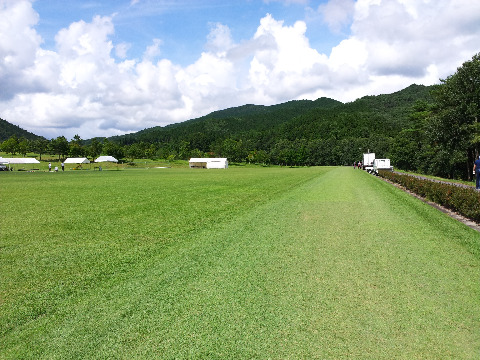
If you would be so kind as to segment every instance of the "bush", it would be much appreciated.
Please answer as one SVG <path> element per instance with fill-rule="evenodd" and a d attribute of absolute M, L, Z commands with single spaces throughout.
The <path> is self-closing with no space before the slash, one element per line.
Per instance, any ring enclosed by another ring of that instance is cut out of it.
<path fill-rule="evenodd" d="M 480 193 L 472 187 L 463 187 L 431 180 L 423 179 L 409 175 L 396 173 L 385 171 L 379 171 L 379 176 L 396 183 L 402 186 L 418 195 L 458 213 L 476 222 L 480 222 Z"/>

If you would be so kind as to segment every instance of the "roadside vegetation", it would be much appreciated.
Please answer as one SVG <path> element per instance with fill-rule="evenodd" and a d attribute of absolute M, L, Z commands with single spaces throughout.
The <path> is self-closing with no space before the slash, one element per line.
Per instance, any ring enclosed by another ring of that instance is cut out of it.
<path fill-rule="evenodd" d="M 459 186 L 459 184 L 442 182 L 401 173 L 395 173 L 387 171 L 379 171 L 380 176 L 400 185 L 416 194 L 437 204 L 445 207 L 461 215 L 480 224 L 480 192 L 471 186 Z"/>
<path fill-rule="evenodd" d="M 136 171 L 66 171 L 61 177 L 42 172 L 1 174 L 2 228 L 0 235 L 0 359 L 157 358 L 262 359 L 267 358 L 404 359 L 475 359 L 480 347 L 480 322 L 476 312 L 480 306 L 480 234 L 374 176 L 348 167 L 296 168 L 264 167 L 232 167 L 227 170 L 143 169 Z"/>

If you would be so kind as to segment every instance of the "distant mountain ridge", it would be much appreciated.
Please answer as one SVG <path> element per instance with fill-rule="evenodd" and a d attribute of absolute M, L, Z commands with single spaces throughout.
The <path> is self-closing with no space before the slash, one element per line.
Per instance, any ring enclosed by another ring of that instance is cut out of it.
<path fill-rule="evenodd" d="M 109 140 L 123 144 L 129 144 L 140 141 L 149 142 L 157 142 L 178 140 L 182 137 L 186 141 L 196 141 L 201 134 L 219 135 L 226 134 L 231 135 L 247 131 L 265 131 L 283 124 L 304 113 L 317 108 L 331 108 L 344 104 L 339 101 L 327 98 L 320 98 L 314 101 L 308 100 L 295 100 L 284 103 L 269 106 L 248 104 L 216 111 L 204 116 L 179 123 L 171 124 L 164 127 L 155 127 L 142 130 L 135 133 L 110 137 Z"/>
<path fill-rule="evenodd" d="M 226 138 L 249 139 L 258 143 L 262 141 L 268 142 L 273 137 L 286 139 L 324 137 L 330 132 L 337 133 L 341 127 L 340 133 L 351 129 L 361 137 L 365 137 L 365 132 L 399 130 L 406 124 L 408 112 L 417 100 L 429 100 L 431 87 L 415 84 L 391 94 L 363 97 L 349 103 L 345 103 L 325 97 L 314 100 L 294 100 L 279 104 L 269 106 L 248 104 L 216 111 L 201 117 L 161 127 L 160 126 L 149 128 L 130 134 L 108 137 L 109 140 L 123 145 L 129 145 L 137 142 L 156 143 L 177 143 L 181 141 L 188 142 L 191 149 L 197 148 L 206 151 L 214 143 Z M 0 118 L 0 141 L 4 141 L 13 135 L 31 140 L 44 139 Z M 359 125 L 364 131 L 358 131 Z"/>
<path fill-rule="evenodd" d="M 24 138 L 30 140 L 35 140 L 44 139 L 44 137 L 36 135 L 23 129 L 16 125 L 12 124 L 7 121 L 0 118 L 0 142 L 4 141 L 15 135 L 19 138 Z"/>
<path fill-rule="evenodd" d="M 305 100 L 291 101 L 276 105 L 266 106 L 249 104 L 213 112 L 203 117 L 161 127 L 154 127 L 130 134 L 112 137 L 108 139 L 123 145 L 127 145 L 139 142 L 165 144 L 171 144 L 176 149 L 181 141 L 188 143 L 189 149 L 198 149 L 205 152 L 210 151 L 215 145 L 228 138 L 249 142 L 251 147 L 257 149 L 271 150 L 272 144 L 280 139 L 286 139 L 292 141 L 296 139 L 327 139 L 335 136 L 337 140 L 351 137 L 368 138 L 374 134 L 378 137 L 393 137 L 406 126 L 408 127 L 408 116 L 416 101 L 430 101 L 431 87 L 414 84 L 404 89 L 391 94 L 366 96 L 346 104 L 327 98 L 321 98 L 314 101 Z"/>

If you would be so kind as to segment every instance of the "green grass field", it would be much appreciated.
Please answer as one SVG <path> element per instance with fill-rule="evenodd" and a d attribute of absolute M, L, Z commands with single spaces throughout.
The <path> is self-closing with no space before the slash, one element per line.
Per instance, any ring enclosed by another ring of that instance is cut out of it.
<path fill-rule="evenodd" d="M 1 228 L 0 241 L 0 359 L 317 359 L 479 359 L 480 347 L 480 234 L 377 178 L 352 168 L 262 168 L 232 167 L 227 170 L 158 169 L 114 171 L 68 171 L 64 173 L 24 172 L 0 173 Z"/>

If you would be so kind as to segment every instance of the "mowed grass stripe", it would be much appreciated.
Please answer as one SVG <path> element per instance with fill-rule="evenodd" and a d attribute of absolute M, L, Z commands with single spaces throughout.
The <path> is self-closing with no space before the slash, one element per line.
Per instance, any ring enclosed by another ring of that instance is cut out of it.
<path fill-rule="evenodd" d="M 125 264 L 115 259 L 121 252 L 106 238 L 91 248 L 104 253 L 91 261 L 93 268 L 103 268 L 96 262 L 107 261 L 106 255 L 114 254 L 112 262 L 123 270 L 95 278 L 85 289 L 74 289 L 71 298 L 56 292 L 49 295 L 61 295 L 61 301 L 42 315 L 9 330 L 5 336 L 10 346 L 6 356 L 22 355 L 40 358 L 104 358 L 372 358 L 475 358 L 479 345 L 479 322 L 475 312 L 479 305 L 479 258 L 475 252 L 479 239 L 477 233 L 368 174 L 348 168 L 323 169 L 256 169 L 255 176 L 235 169 L 215 184 L 219 188 L 226 187 L 225 195 L 237 196 L 239 209 L 227 211 L 233 204 L 217 202 L 225 211 L 205 219 L 206 226 L 171 234 L 167 243 L 154 242 L 155 233 L 134 227 L 150 245 Z M 228 186 L 237 181 L 259 198 L 255 201 L 246 200 Z M 258 177 L 266 182 L 261 191 L 253 192 Z M 151 202 L 145 196 L 142 207 L 152 207 Z M 206 180 L 212 180 L 211 174 L 199 173 Z M 111 242 L 120 242 L 121 236 L 111 237 Z M 287 184 L 285 178 L 298 176 Z M 189 208 L 180 211 L 188 217 Z M 270 186 L 282 191 L 272 192 Z"/>
<path fill-rule="evenodd" d="M 226 171 L 198 171 L 186 169 L 139 171 L 70 172 L 60 173 L 9 173 L 1 179 L 0 196 L 6 205 L 2 209 L 2 231 L 0 235 L 0 299 L 2 306 L 0 317 L 0 334 L 6 345 L 11 338 L 14 345 L 12 353 L 40 355 L 45 351 L 30 331 L 37 331 L 39 320 L 56 327 L 51 318 L 63 309 L 70 310 L 69 300 L 77 301 L 88 294 L 124 281 L 143 269 L 142 265 L 151 258 L 168 257 L 170 253 L 181 254 L 183 246 L 191 241 L 191 233 L 214 230 L 234 217 L 318 175 L 318 170 L 296 171 L 292 169 L 233 169 Z M 48 345 L 53 344 L 49 336 L 45 336 Z M 37 346 L 25 346 L 30 342 Z"/>

